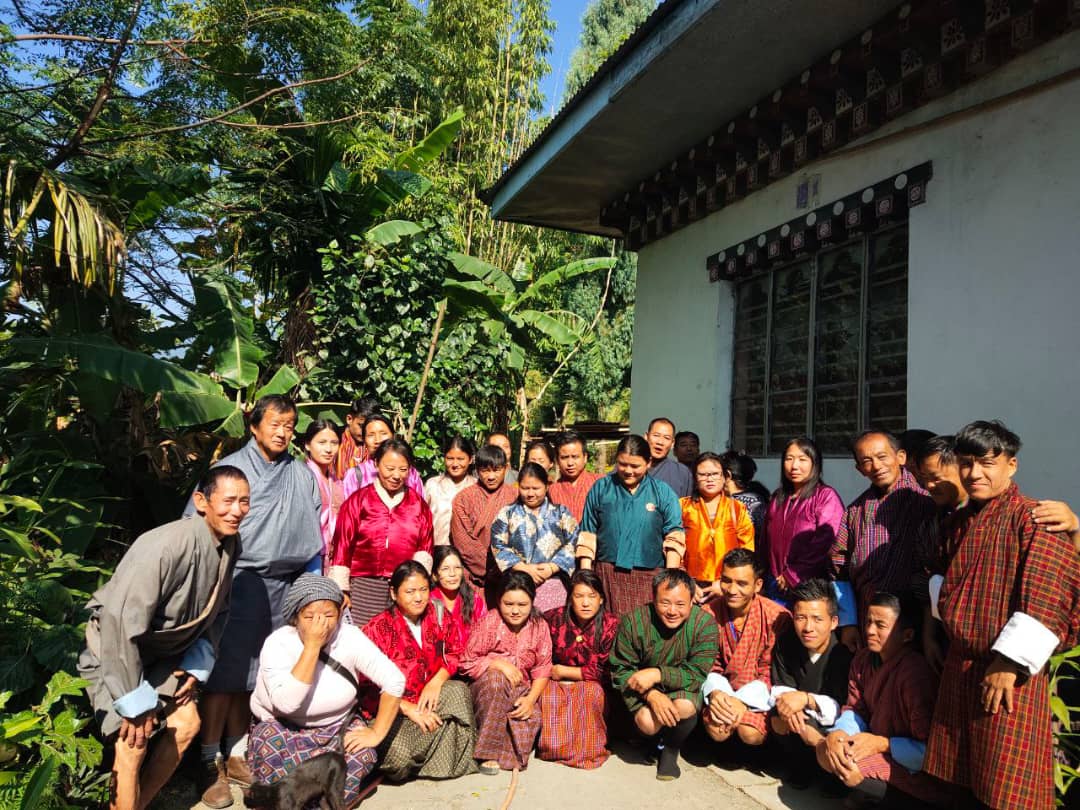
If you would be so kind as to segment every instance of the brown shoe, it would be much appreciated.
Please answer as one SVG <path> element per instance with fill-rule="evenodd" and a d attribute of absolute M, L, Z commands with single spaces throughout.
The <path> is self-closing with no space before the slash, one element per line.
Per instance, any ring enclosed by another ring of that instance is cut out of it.
<path fill-rule="evenodd" d="M 201 802 L 207 807 L 216 810 L 229 807 L 233 804 L 233 798 L 226 772 L 226 766 L 223 757 L 219 754 L 214 762 L 203 762 L 200 775 L 199 786 L 202 790 Z"/>
<path fill-rule="evenodd" d="M 245 758 L 241 757 L 230 756 L 226 763 L 226 772 L 229 782 L 236 784 L 243 788 L 250 787 L 253 780 L 250 770 L 246 762 Z"/>

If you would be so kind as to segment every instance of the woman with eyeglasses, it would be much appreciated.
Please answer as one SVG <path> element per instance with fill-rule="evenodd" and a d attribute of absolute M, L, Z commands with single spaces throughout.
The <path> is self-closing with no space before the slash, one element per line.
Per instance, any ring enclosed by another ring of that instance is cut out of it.
<path fill-rule="evenodd" d="M 471 627 L 481 619 L 487 611 L 485 596 L 483 590 L 474 590 L 465 574 L 464 564 L 457 550 L 452 545 L 442 545 L 434 547 L 432 571 L 434 586 L 431 591 L 431 600 L 442 604 L 446 612 L 456 620 L 454 627 L 459 636 L 454 641 L 463 650 L 468 641 Z"/>
<path fill-rule="evenodd" d="M 726 492 L 727 475 L 719 455 L 711 452 L 699 454 L 694 466 L 695 494 L 680 499 L 686 542 L 684 565 L 687 572 L 696 582 L 695 599 L 700 603 L 721 595 L 719 579 L 724 555 L 735 547 L 754 551 L 754 528 L 746 507 Z"/>

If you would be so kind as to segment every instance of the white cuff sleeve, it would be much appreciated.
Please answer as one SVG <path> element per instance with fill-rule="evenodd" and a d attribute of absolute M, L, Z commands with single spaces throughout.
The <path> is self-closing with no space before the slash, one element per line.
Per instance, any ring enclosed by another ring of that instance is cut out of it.
<path fill-rule="evenodd" d="M 770 709 L 775 708 L 778 697 L 786 693 L 798 691 L 792 687 L 780 685 L 774 685 L 771 690 L 769 700 L 769 705 Z"/>
<path fill-rule="evenodd" d="M 718 690 L 730 696 L 736 695 L 727 678 L 719 673 L 712 672 L 707 676 L 702 687 L 703 697 L 707 700 L 712 692 Z"/>
<path fill-rule="evenodd" d="M 1032 617 L 1022 612 L 1014 612 L 994 643 L 991 650 L 1026 668 L 1032 676 L 1041 671 L 1059 643 L 1058 637 L 1044 625 Z"/>
<path fill-rule="evenodd" d="M 130 720 L 156 708 L 158 704 L 158 695 L 155 689 L 146 681 L 142 680 L 137 688 L 115 700 L 113 706 L 114 710 L 122 717 Z"/>
<path fill-rule="evenodd" d="M 829 696 L 818 694 L 811 694 L 818 707 L 817 711 L 806 707 L 805 714 L 809 717 L 817 721 L 822 727 L 831 727 L 836 723 L 840 708 L 838 702 Z"/>
<path fill-rule="evenodd" d="M 942 588 L 944 581 L 944 577 L 938 573 L 930 577 L 928 584 L 930 606 L 933 618 L 941 621 L 941 617 L 938 605 Z"/>
<path fill-rule="evenodd" d="M 770 706 L 769 700 L 770 696 L 769 691 L 764 682 L 756 680 L 746 684 L 735 692 L 735 696 L 746 705 L 748 709 L 757 712 L 765 712 L 769 710 Z"/>
<path fill-rule="evenodd" d="M 340 586 L 343 592 L 348 595 L 350 591 L 350 570 L 348 566 L 331 566 L 327 572 L 327 576 Z"/>

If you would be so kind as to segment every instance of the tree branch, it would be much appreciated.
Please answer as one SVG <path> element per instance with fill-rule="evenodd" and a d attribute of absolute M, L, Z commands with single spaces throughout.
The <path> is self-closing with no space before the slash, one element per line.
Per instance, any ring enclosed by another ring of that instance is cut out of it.
<path fill-rule="evenodd" d="M 176 45 L 197 44 L 205 41 L 197 38 L 189 39 L 144 40 L 133 40 L 128 37 L 119 39 L 55 33 L 32 33 L 0 38 L 0 44 L 15 42 L 36 41 L 64 41 L 111 45 L 120 45 L 124 47 L 129 45 L 169 47 Z"/>
<path fill-rule="evenodd" d="M 143 0 L 136 0 L 123 35 L 118 42 L 107 72 L 99 88 L 94 101 L 90 109 L 67 144 L 47 163 L 48 168 L 55 170 L 77 151 L 102 110 L 111 92 L 123 56 L 138 19 Z"/>
<path fill-rule="evenodd" d="M 87 144 L 95 144 L 122 142 L 184 131 L 216 123 L 236 128 L 271 129 L 299 129 L 338 123 L 355 119 L 365 114 L 361 111 L 340 118 L 313 122 L 298 122 L 275 125 L 239 122 L 232 122 L 223 120 L 271 97 L 304 87 L 336 81 L 351 75 L 367 64 L 367 59 L 346 71 L 330 76 L 289 83 L 271 89 L 241 104 L 213 116 L 189 123 L 142 132 L 92 140 L 88 140 Z"/>

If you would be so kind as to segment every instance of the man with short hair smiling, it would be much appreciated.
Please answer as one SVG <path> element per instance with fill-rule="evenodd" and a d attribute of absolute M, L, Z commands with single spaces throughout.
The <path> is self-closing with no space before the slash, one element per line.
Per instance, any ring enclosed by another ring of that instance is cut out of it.
<path fill-rule="evenodd" d="M 856 469 L 870 481 L 870 486 L 847 507 L 831 550 L 832 574 L 836 580 L 849 582 L 862 620 L 869 601 L 877 591 L 899 592 L 908 588 L 917 569 L 916 550 L 931 542 L 926 536 L 935 534 L 935 504 L 905 467 L 906 455 L 896 437 L 887 431 L 868 430 L 855 439 L 852 448 Z M 841 626 L 840 640 L 854 652 L 859 644 L 858 625 Z"/>
<path fill-rule="evenodd" d="M 589 457 L 585 439 L 575 431 L 565 431 L 556 437 L 554 445 L 560 478 L 549 486 L 548 496 L 552 503 L 566 506 L 580 525 L 583 518 L 585 503 L 589 490 L 603 476 L 598 473 L 590 472 L 585 468 Z"/>
<path fill-rule="evenodd" d="M 855 655 L 850 668 L 848 695 L 842 712 L 833 731 L 817 745 L 817 759 L 823 769 L 839 778 L 844 785 L 858 788 L 876 798 L 889 798 L 895 790 L 924 802 L 936 803 L 945 798 L 943 790 L 922 771 L 935 697 L 936 678 L 914 644 L 918 619 L 918 604 L 882 591 L 872 598 L 866 611 L 865 632 L 866 646 Z M 904 797 L 896 797 L 895 806 L 905 806 Z"/>
<path fill-rule="evenodd" d="M 784 783 L 800 789 L 808 786 L 817 769 L 814 749 L 823 738 L 822 732 L 834 724 L 847 695 L 849 668 L 853 654 L 837 639 L 835 631 L 838 625 L 838 606 L 832 584 L 823 579 L 812 578 L 802 581 L 792 592 L 792 626 L 778 637 L 772 656 L 771 731 L 776 734 L 788 768 Z"/>
<path fill-rule="evenodd" d="M 659 754 L 656 779 L 664 781 L 679 778 L 678 753 L 695 725 L 701 705 L 701 685 L 717 654 L 717 627 L 712 617 L 694 603 L 693 580 L 681 569 L 666 569 L 658 572 L 653 579 L 653 602 L 635 609 L 621 618 L 609 660 L 613 688 L 620 693 L 641 735 L 658 740 Z"/>
<path fill-rule="evenodd" d="M 271 395 L 260 398 L 249 416 L 250 440 L 242 449 L 222 459 L 220 464 L 236 467 L 245 474 L 251 486 L 251 509 L 244 522 L 244 540 L 233 578 L 232 599 L 222 645 L 200 705 L 201 720 L 202 802 L 213 809 L 232 805 L 229 781 L 245 786 L 251 782 L 246 761 L 246 737 L 251 718 L 249 700 L 255 684 L 262 645 L 271 632 L 284 624 L 280 609 L 292 581 L 307 569 L 321 565 L 322 536 L 320 522 L 322 503 L 317 481 L 303 462 L 297 461 L 289 452 L 298 414 L 294 401 L 287 396 Z M 184 514 L 192 514 L 196 508 L 194 497 Z M 219 750 L 224 736 L 224 759 Z"/>
<path fill-rule="evenodd" d="M 693 478 L 689 467 L 669 457 L 675 438 L 675 424 L 667 417 L 657 417 L 650 422 L 644 438 L 648 444 L 651 456 L 649 470 L 649 475 L 668 484 L 680 498 L 693 494 Z"/>
<path fill-rule="evenodd" d="M 239 549 L 238 531 L 250 508 L 248 481 L 242 471 L 232 466 L 217 466 L 206 474 L 194 496 L 195 514 L 140 535 L 125 554 L 109 581 L 94 593 L 87 607 L 91 615 L 86 627 L 86 647 L 78 661 L 79 674 L 89 681 L 87 692 L 104 736 L 115 745 L 111 806 L 114 810 L 133 810 L 147 806 L 172 775 L 201 726 L 196 706 L 197 683 L 205 683 L 218 652 L 228 610 L 233 571 Z M 150 736 L 161 726 L 164 732 L 153 743 Z"/>
<path fill-rule="evenodd" d="M 950 641 L 926 756 L 928 773 L 967 790 L 985 807 L 1048 810 L 1054 807 L 1053 756 L 1047 660 L 1061 644 L 1074 642 L 1080 606 L 1080 564 L 1070 538 L 1045 531 L 1031 515 L 1036 502 L 1024 497 L 1012 479 L 1018 467 L 1019 437 L 999 422 L 975 421 L 957 433 L 955 445 L 960 477 L 970 500 L 956 513 L 947 545 L 955 549 L 944 576 L 931 581 L 931 605 L 941 617 Z"/>
<path fill-rule="evenodd" d="M 711 599 L 704 607 L 715 616 L 719 631 L 718 654 L 703 685 L 703 696 L 707 704 L 702 716 L 705 730 L 712 739 L 721 742 L 734 738 L 748 745 L 759 746 L 765 742 L 767 731 L 767 713 L 770 707 L 772 653 L 777 637 L 790 627 L 791 618 L 786 608 L 760 594 L 763 584 L 763 571 L 753 553 L 745 548 L 736 548 L 724 555 L 720 579 L 722 596 Z"/>

